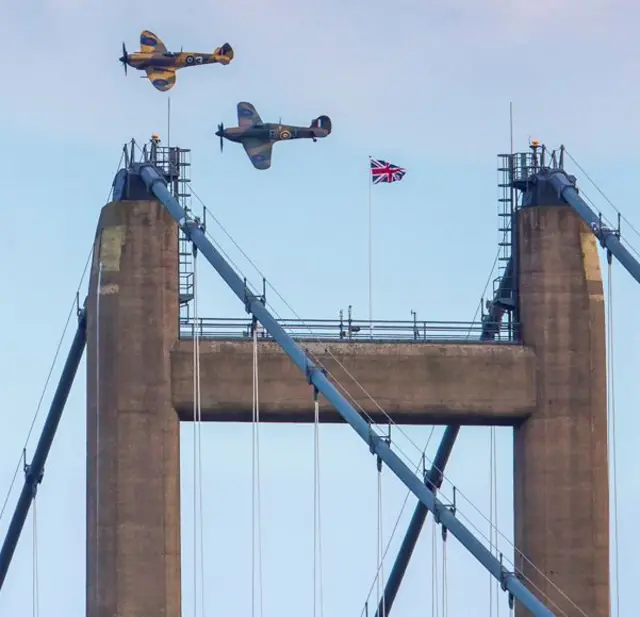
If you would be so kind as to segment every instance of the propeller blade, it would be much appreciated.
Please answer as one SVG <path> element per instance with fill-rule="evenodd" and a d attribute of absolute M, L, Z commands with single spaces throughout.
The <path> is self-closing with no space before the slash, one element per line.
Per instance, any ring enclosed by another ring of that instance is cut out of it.
<path fill-rule="evenodd" d="M 126 77 L 127 73 L 127 67 L 128 55 L 125 44 L 123 41 L 122 46 L 122 56 L 120 60 L 123 64 L 125 75 Z"/>
<path fill-rule="evenodd" d="M 223 135 L 224 129 L 223 123 L 218 124 L 218 130 L 220 141 L 220 151 L 223 152 L 224 139 Z"/>

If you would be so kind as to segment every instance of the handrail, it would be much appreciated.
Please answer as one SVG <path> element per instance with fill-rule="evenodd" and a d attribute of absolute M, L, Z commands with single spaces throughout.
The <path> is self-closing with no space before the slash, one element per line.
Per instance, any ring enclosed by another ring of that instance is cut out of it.
<path fill-rule="evenodd" d="M 480 335 L 488 325 L 481 322 L 434 321 L 414 320 L 399 321 L 393 320 L 376 320 L 372 322 L 365 320 L 315 319 L 306 320 L 297 319 L 283 319 L 278 321 L 282 328 L 294 338 L 302 340 L 369 342 L 394 341 L 413 342 L 458 341 L 479 342 Z M 247 339 L 252 337 L 252 320 L 247 318 L 184 318 L 180 320 L 180 338 L 185 339 L 192 339 L 197 331 L 198 338 L 228 340 Z M 513 339 L 508 324 L 497 322 L 493 324 L 497 337 L 488 343 L 517 343 Z M 259 329 L 259 338 L 269 339 L 270 335 L 265 331 Z"/>

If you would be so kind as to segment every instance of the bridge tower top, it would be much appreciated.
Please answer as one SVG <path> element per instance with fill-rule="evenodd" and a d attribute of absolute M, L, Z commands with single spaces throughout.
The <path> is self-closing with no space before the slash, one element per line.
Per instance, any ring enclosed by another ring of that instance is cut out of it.
<path fill-rule="evenodd" d="M 191 150 L 177 146 L 163 145 L 158 133 L 153 133 L 149 141 L 141 146 L 133 138 L 123 146 L 123 165 L 116 175 L 113 186 L 113 200 L 142 198 L 141 191 L 148 197 L 148 193 L 136 172 L 132 173 L 135 162 L 152 162 L 167 181 L 167 187 L 172 196 L 177 200 L 187 213 L 192 213 L 189 169 L 191 165 Z M 194 273 L 193 254 L 191 245 L 183 231 L 178 230 L 179 252 L 179 285 L 180 321 L 189 320 L 191 303 L 194 297 Z"/>

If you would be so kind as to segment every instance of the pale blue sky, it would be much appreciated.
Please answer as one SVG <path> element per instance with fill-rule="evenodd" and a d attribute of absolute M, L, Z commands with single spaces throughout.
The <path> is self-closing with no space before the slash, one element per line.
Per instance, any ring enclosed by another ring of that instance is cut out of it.
<path fill-rule="evenodd" d="M 141 29 L 150 28 L 171 48 L 211 50 L 227 40 L 237 52 L 233 64 L 182 71 L 172 93 L 172 141 L 193 150 L 193 188 L 300 316 L 329 319 L 352 303 L 357 318 L 367 316 L 367 155 L 384 158 L 409 169 L 403 183 L 374 187 L 374 316 L 408 320 L 413 308 L 421 319 L 471 320 L 497 251 L 496 153 L 509 150 L 508 107 L 514 101 L 516 147 L 523 150 L 530 135 L 554 147 L 564 142 L 626 216 L 640 227 L 636 194 L 640 46 L 634 33 L 639 9 L 629 0 L 540 2 L 428 3 L 412 0 L 324 3 L 239 0 L 225 4 L 191 0 L 174 16 L 175 3 L 61 0 L 19 3 L 2 0 L 0 35 L 7 60 L 14 54 L 21 62 L 4 62 L 0 109 L 5 233 L 0 248 L 0 277 L 6 288 L 0 318 L 8 327 L 0 356 L 0 499 L 4 499 L 83 268 L 124 140 L 166 133 L 166 99 L 131 69 L 126 80 L 118 60 L 123 39 L 133 52 Z M 264 427 L 262 441 L 265 617 L 312 612 L 312 427 Z M 359 615 L 376 568 L 376 476 L 367 447 L 346 427 L 321 428 L 325 614 Z M 38 502 L 41 615 L 84 616 L 85 420 L 84 361 L 52 450 Z M 206 614 L 249 614 L 251 597 L 250 550 L 251 443 L 249 426 L 211 425 L 204 427 L 205 546 Z M 635 309 L 640 302 L 640 287 L 615 264 L 616 388 L 622 614 L 632 611 L 636 542 L 632 527 L 639 515 L 636 406 L 640 388 L 633 366 L 640 338 Z M 324 112 L 332 117 L 334 132 L 327 140 L 275 145 L 272 169 L 264 174 L 252 169 L 241 147 L 227 142 L 222 156 L 214 132 L 219 122 L 235 126 L 237 101 L 252 101 L 264 119 L 304 124 Z M 488 517 L 489 429 L 464 429 L 446 475 Z M 488 615 L 488 575 L 453 539 L 449 543 L 449 617 Z M 400 617 L 431 610 L 431 528 L 427 528 L 393 612 Z M 0 599 L 0 615 L 27 615 L 31 610 L 32 530 L 29 520 Z M 183 615 L 193 616 L 192 467 L 191 426 L 183 427 Z M 200 298 L 203 316 L 242 316 L 243 308 L 209 268 L 202 269 Z M 499 432 L 499 529 L 511 538 L 511 431 Z M 384 483 L 384 529 L 392 528 L 407 491 L 386 472 Z M 212 224 L 209 229 L 247 275 L 258 278 Z M 59 363 L 28 449 L 31 454 L 60 369 Z M 390 553 L 394 555 L 414 505 L 410 500 Z M 424 446 L 428 429 L 406 429 L 416 443 Z M 593 188 L 579 177 L 583 189 L 609 212 Z M 442 430 L 437 428 L 428 451 L 432 457 Z M 0 521 L 2 538 L 12 507 Z M 271 297 L 283 317 L 290 313 Z M 506 615 L 506 598 L 501 594 L 501 614 Z"/>

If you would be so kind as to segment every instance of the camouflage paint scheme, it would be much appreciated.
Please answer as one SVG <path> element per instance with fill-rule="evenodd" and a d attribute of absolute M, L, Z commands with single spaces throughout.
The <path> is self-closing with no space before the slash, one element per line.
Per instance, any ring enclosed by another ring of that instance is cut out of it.
<path fill-rule="evenodd" d="M 187 67 L 218 63 L 225 65 L 229 64 L 234 56 L 233 48 L 227 43 L 215 49 L 213 53 L 187 52 L 169 52 L 163 42 L 152 32 L 145 30 L 140 34 L 140 51 L 128 54 L 123 43 L 123 56 L 119 59 L 125 67 L 125 74 L 127 64 L 133 68 L 146 71 L 146 76 L 158 91 L 169 91 L 176 83 L 176 70 Z"/>
<path fill-rule="evenodd" d="M 225 138 L 233 142 L 241 143 L 255 168 L 262 170 L 268 169 L 271 165 L 272 149 L 274 143 L 280 141 L 289 141 L 294 139 L 309 138 L 315 142 L 318 138 L 323 138 L 331 134 L 332 126 L 330 118 L 325 115 L 320 116 L 312 121 L 309 127 L 302 127 L 277 123 L 264 123 L 253 105 L 248 102 L 241 102 L 237 104 L 238 127 L 225 128 L 220 124 L 215 134 L 220 137 L 222 146 L 222 139 Z"/>

